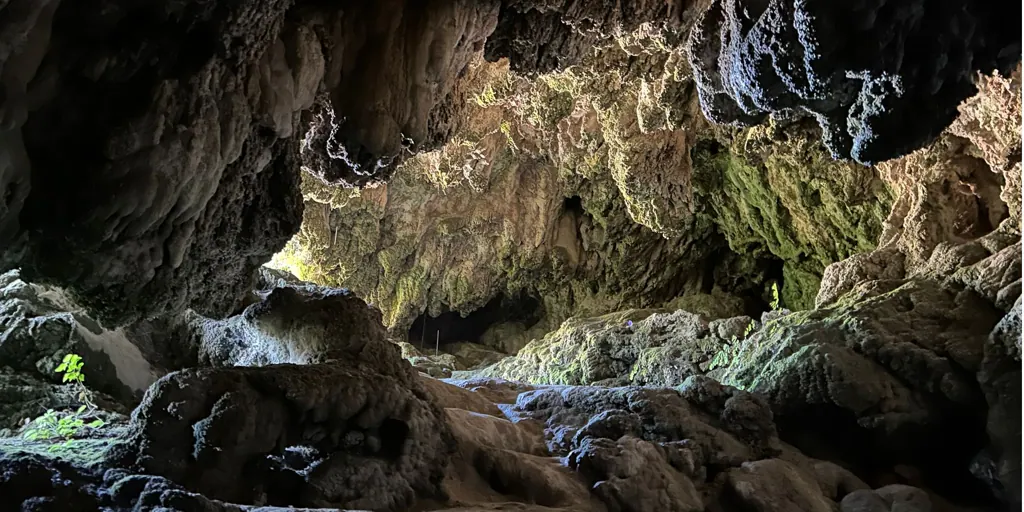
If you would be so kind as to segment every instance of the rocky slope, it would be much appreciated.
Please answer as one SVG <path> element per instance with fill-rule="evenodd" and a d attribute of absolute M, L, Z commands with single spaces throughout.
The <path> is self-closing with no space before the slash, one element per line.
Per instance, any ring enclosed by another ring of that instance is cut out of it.
<path fill-rule="evenodd" d="M 943 497 L 927 489 L 928 478 L 858 466 L 843 453 L 820 453 L 857 471 L 808 455 L 787 441 L 789 413 L 784 406 L 809 407 L 820 402 L 799 384 L 805 380 L 766 380 L 779 391 L 745 392 L 702 374 L 684 375 L 674 388 L 527 385 L 489 378 L 443 382 L 416 373 L 387 339 L 379 314 L 348 294 L 308 285 L 282 283 L 239 317 L 251 322 L 233 331 L 206 331 L 209 344 L 222 344 L 227 338 L 241 346 L 258 334 L 268 351 L 262 361 L 210 360 L 207 366 L 171 373 L 152 386 L 127 422 L 116 419 L 75 439 L 72 450 L 47 451 L 48 442 L 0 439 L 0 490 L 6 501 L 34 511 L 52 505 L 73 509 L 249 510 L 247 505 L 316 507 L 375 510 L 635 510 L 683 510 L 830 511 L 887 510 L 893 502 L 909 510 L 958 510 L 950 500 L 977 499 L 969 493 Z M 857 396 L 884 387 L 884 381 L 851 377 L 835 394 L 873 410 Z M 912 400 L 882 413 L 891 419 L 880 423 L 911 422 L 932 411 Z M 998 332 L 1020 329 L 1018 300 L 1015 321 L 1003 320 Z M 676 313 L 671 319 L 699 327 L 697 317 Z M 311 357 L 300 364 L 278 364 L 301 352 Z M 943 386 L 951 401 L 965 390 Z M 831 434 L 819 424 L 800 433 Z M 813 375 L 835 375 L 811 365 L 805 369 Z M 713 330 L 718 336 L 735 327 L 719 323 Z M 871 308 L 850 306 L 865 315 Z M 793 440 L 815 447 L 798 435 Z M 350 326 L 363 329 L 354 338 Z"/>

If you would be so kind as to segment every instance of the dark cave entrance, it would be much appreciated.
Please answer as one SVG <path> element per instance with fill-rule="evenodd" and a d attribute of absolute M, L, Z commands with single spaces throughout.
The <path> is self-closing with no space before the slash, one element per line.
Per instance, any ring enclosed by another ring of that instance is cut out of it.
<path fill-rule="evenodd" d="M 487 304 L 464 317 L 456 311 L 446 311 L 435 317 L 424 313 L 417 317 L 408 331 L 408 341 L 415 346 L 433 347 L 436 341 L 442 346 L 449 343 L 460 342 L 479 343 L 482 335 L 493 325 L 508 322 L 521 322 L 528 329 L 542 319 L 543 309 L 540 302 L 534 297 L 522 293 L 512 296 L 501 294 L 490 300 Z"/>
<path fill-rule="evenodd" d="M 771 303 L 770 288 L 772 282 L 776 283 L 780 294 L 784 283 L 783 276 L 783 260 L 772 257 L 760 258 L 757 265 L 760 270 L 756 277 L 747 275 L 726 275 L 719 266 L 721 262 L 735 255 L 728 246 L 723 237 L 720 242 L 721 247 L 704 260 L 700 285 L 701 293 L 711 294 L 716 286 L 740 298 L 743 302 L 742 314 L 760 320 L 762 313 L 772 310 Z"/>
<path fill-rule="evenodd" d="M 572 196 L 566 197 L 563 201 L 562 212 L 572 212 L 581 215 L 585 214 L 585 211 L 582 205 L 582 200 L 580 196 Z"/>

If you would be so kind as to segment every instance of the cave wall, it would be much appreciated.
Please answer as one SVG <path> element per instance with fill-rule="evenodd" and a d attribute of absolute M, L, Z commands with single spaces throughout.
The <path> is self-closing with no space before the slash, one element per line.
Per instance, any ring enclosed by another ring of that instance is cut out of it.
<path fill-rule="evenodd" d="M 640 1 L 612 5 L 526 0 L 387 2 L 244 1 L 215 5 L 197 0 L 157 6 L 119 0 L 74 2 L 17 0 L 4 5 L 0 29 L 3 100 L 1 240 L 4 268 L 20 267 L 29 280 L 62 285 L 104 323 L 113 325 L 190 307 L 217 317 L 238 310 L 255 270 L 298 229 L 303 207 L 296 167 L 330 185 L 365 187 L 385 181 L 410 154 L 442 148 L 455 135 L 475 144 L 482 135 L 464 127 L 466 102 L 459 84 L 472 58 L 481 53 L 491 62 L 506 57 L 516 73 L 548 77 L 547 91 L 521 111 L 528 122 L 509 122 L 507 138 L 572 182 L 595 173 L 610 178 L 631 220 L 668 237 L 703 237 L 686 151 L 702 134 L 703 116 L 741 124 L 808 114 L 822 126 L 821 138 L 833 154 L 869 162 L 900 155 L 931 142 L 955 117 L 955 106 L 974 92 L 977 71 L 1006 73 L 1019 58 L 1019 29 L 996 7 L 976 6 L 956 12 L 956 2 L 901 2 L 889 13 L 872 4 L 791 11 L 777 2 L 746 9 L 743 2 L 672 3 Z M 821 258 L 805 247 L 787 269 L 791 284 L 783 293 L 794 306 L 807 304 Z M 821 48 L 802 46 L 833 19 L 862 20 L 863 26 L 820 38 Z M 766 57 L 783 50 L 808 57 L 803 75 L 784 57 L 776 70 L 763 67 Z M 938 47 L 919 51 L 917 43 L 933 32 L 951 35 Z M 917 110 L 935 103 L 927 123 L 905 130 Z M 720 61 L 751 72 L 749 80 L 715 71 Z M 598 84 L 605 96 L 588 107 L 579 96 Z M 855 247 L 874 227 L 857 228 Z M 776 254 L 789 245 L 768 242 L 768 253 Z M 873 184 L 861 195 L 884 200 Z M 915 48 L 905 59 L 879 58 Z M 603 219 L 607 204 L 588 210 Z M 574 162 L 574 154 L 590 156 L 591 162 Z M 594 191 L 605 202 L 615 194 Z M 715 126 L 715 139 L 730 130 Z M 728 45 L 713 43 L 723 33 Z"/>
<path fill-rule="evenodd" d="M 282 247 L 299 226 L 303 209 L 299 188 L 299 165 L 332 183 L 362 184 L 385 177 L 406 155 L 446 140 L 458 117 L 449 95 L 456 78 L 496 25 L 498 2 L 342 2 L 244 1 L 215 4 L 198 0 L 151 6 L 126 1 L 40 2 L 30 0 L 5 3 L 0 27 L 4 130 L 0 232 L 4 268 L 20 267 L 28 280 L 61 284 L 104 322 L 113 326 L 162 312 L 175 313 L 190 307 L 215 317 L 235 311 L 251 286 L 254 270 Z M 310 145 L 302 151 L 303 126 L 311 126 Z"/>
<path fill-rule="evenodd" d="M 751 296 L 767 305 L 771 281 L 780 280 L 782 301 L 792 308 L 812 307 L 823 268 L 834 261 L 874 248 L 891 201 L 890 191 L 875 169 L 831 160 L 819 142 L 817 129 L 804 123 L 740 130 L 710 126 L 700 112 L 698 94 L 686 65 L 682 31 L 647 25 L 611 40 L 577 66 L 531 78 L 510 71 L 508 62 L 474 63 L 459 89 L 467 101 L 465 124 L 448 145 L 405 161 L 389 184 L 359 191 L 333 191 L 310 179 L 303 182 L 306 212 L 302 230 L 278 261 L 304 278 L 351 288 L 384 310 L 386 324 L 404 330 L 420 312 L 448 309 L 468 314 L 498 294 L 527 292 L 543 300 L 550 329 L 571 315 L 591 316 L 629 307 L 684 306 L 718 317 L 743 313 Z"/>

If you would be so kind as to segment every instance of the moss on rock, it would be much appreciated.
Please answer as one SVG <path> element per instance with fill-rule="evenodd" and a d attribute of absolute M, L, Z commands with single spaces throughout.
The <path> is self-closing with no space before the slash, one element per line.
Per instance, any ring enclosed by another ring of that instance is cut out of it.
<path fill-rule="evenodd" d="M 783 261 L 782 303 L 793 310 L 813 307 L 823 269 L 831 263 L 874 248 L 891 204 L 891 194 L 873 169 L 850 163 L 834 161 L 826 154 L 815 136 L 806 128 L 788 127 L 784 136 L 777 126 L 751 128 L 734 136 L 727 147 L 713 141 L 694 147 L 694 193 L 700 197 L 699 207 L 723 233 L 735 252 L 754 255 L 768 253 Z"/>

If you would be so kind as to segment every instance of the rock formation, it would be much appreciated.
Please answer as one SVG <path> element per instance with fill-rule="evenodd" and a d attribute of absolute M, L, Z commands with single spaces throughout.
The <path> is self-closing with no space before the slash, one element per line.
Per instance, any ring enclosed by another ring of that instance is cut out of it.
<path fill-rule="evenodd" d="M 679 32 L 645 27 L 604 44 L 576 67 L 528 79 L 509 71 L 506 62 L 471 65 L 465 81 L 478 89 L 466 110 L 466 123 L 446 147 L 408 159 L 389 184 L 357 192 L 327 188 L 308 178 L 302 186 L 307 207 L 302 230 L 280 263 L 304 278 L 350 288 L 383 310 L 386 324 L 400 334 L 420 315 L 436 317 L 448 310 L 468 315 L 497 297 L 530 296 L 540 301 L 544 325 L 552 329 L 571 315 L 591 316 L 629 307 L 683 306 L 721 317 L 754 311 L 774 279 L 779 281 L 783 303 L 791 307 L 810 307 L 826 265 L 875 246 L 892 197 L 875 169 L 831 161 L 817 142 L 817 128 L 796 124 L 734 132 L 709 126 L 700 114 L 697 95 L 686 67 Z"/>
<path fill-rule="evenodd" d="M 1017 6 L 967 5 L 955 0 L 930 4 L 910 0 L 892 4 L 874 2 L 834 5 L 789 5 L 781 1 L 758 2 L 715 0 L 701 15 L 690 35 L 688 54 L 700 92 L 703 112 L 714 122 L 750 125 L 764 121 L 770 114 L 810 116 L 819 122 L 825 143 L 836 158 L 851 158 L 868 165 L 901 156 L 934 140 L 955 119 L 958 105 L 977 91 L 973 82 L 977 73 L 989 74 L 996 70 L 1005 76 L 1020 62 L 1021 28 L 1008 20 L 1021 12 Z"/>
<path fill-rule="evenodd" d="M 0 510 L 295 510 L 607 512 L 615 511 L 900 512 L 1021 510 L 1021 50 L 1016 5 L 905 1 L 810 5 L 732 0 L 691 2 L 449 1 L 184 0 L 156 5 L 120 0 L 9 0 L 0 9 Z"/>
<path fill-rule="evenodd" d="M 252 275 L 298 228 L 302 213 L 297 166 L 304 165 L 322 179 L 358 184 L 381 178 L 410 150 L 433 147 L 446 139 L 455 120 L 454 81 L 497 23 L 497 2 L 355 2 L 329 7 L 286 1 L 245 1 L 217 7 L 200 1 L 161 6 L 139 6 L 131 2 L 96 0 L 83 3 L 19 1 L 3 7 L 2 39 L 4 147 L 2 240 L 5 267 L 19 267 L 29 280 L 62 284 L 106 323 L 115 326 L 141 317 L 193 308 L 218 317 L 231 313 L 250 286 Z M 304 125 L 312 125 L 308 141 L 316 154 L 299 150 Z"/>

